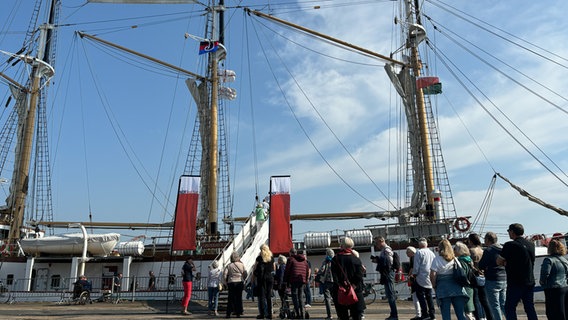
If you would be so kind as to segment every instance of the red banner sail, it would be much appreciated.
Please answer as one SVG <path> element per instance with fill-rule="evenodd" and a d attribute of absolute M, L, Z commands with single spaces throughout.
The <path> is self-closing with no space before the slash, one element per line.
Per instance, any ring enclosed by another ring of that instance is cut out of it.
<path fill-rule="evenodd" d="M 270 250 L 275 254 L 279 254 L 288 253 L 293 245 L 290 224 L 290 176 L 278 176 L 276 177 L 271 177 L 270 184 L 270 190 L 269 241 Z"/>
<path fill-rule="evenodd" d="M 199 195 L 200 177 L 196 176 L 181 176 L 179 185 L 175 216 L 172 245 L 172 250 L 196 250 L 196 228 L 197 212 Z"/>

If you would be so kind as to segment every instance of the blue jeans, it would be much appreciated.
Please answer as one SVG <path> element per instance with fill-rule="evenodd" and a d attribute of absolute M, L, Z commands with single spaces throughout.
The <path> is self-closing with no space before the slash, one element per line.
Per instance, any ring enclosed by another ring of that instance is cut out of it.
<path fill-rule="evenodd" d="M 443 320 L 452 320 L 451 313 L 451 307 L 453 304 L 454 311 L 458 320 L 466 320 L 465 313 L 465 305 L 469 297 L 461 296 L 454 297 L 438 298 L 438 303 L 440 310 L 441 315 Z"/>
<path fill-rule="evenodd" d="M 309 282 L 305 285 L 304 289 L 304 293 L 306 298 L 305 300 L 305 304 L 307 304 L 311 305 L 312 301 L 312 297 L 311 288 Z"/>
<path fill-rule="evenodd" d="M 398 317 L 398 315 L 396 303 L 396 292 L 394 286 L 394 280 L 395 272 L 394 270 L 390 270 L 388 274 L 388 275 L 383 274 L 382 276 L 385 277 L 384 290 L 385 288 L 385 295 L 388 301 L 390 309 L 390 317 Z"/>
<path fill-rule="evenodd" d="M 537 316 L 534 305 L 534 291 L 533 293 L 534 286 L 520 285 L 507 283 L 505 306 L 505 315 L 507 320 L 517 320 L 516 308 L 520 300 L 522 300 L 525 312 L 528 320 L 537 320 Z"/>
<path fill-rule="evenodd" d="M 208 287 L 208 310 L 211 311 L 217 311 L 218 307 L 219 286 L 215 287 Z"/>
<path fill-rule="evenodd" d="M 486 280 L 485 288 L 487 299 L 493 315 L 493 319 L 502 319 L 502 317 L 505 313 L 505 307 L 506 291 L 507 285 L 505 280 L 499 281 L 490 280 Z"/>

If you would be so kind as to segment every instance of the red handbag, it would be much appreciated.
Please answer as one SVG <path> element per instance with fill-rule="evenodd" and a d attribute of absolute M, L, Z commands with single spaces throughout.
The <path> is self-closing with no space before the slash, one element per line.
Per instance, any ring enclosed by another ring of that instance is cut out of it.
<path fill-rule="evenodd" d="M 341 265 L 335 261 L 338 266 L 343 274 L 345 281 L 339 285 L 338 292 L 337 296 L 338 302 L 341 305 L 347 306 L 352 305 L 358 302 L 359 300 L 355 292 L 353 285 L 349 281 L 346 273 Z"/>
<path fill-rule="evenodd" d="M 338 291 L 338 296 L 337 296 L 339 304 L 347 306 L 352 305 L 358 302 L 358 298 L 352 285 L 347 281 L 346 280 L 344 284 L 339 286 Z"/>

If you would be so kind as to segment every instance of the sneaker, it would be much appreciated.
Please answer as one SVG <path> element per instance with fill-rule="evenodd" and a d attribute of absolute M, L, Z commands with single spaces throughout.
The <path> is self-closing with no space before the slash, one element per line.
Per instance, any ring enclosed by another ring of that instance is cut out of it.
<path fill-rule="evenodd" d="M 311 308 L 311 305 L 310 304 L 306 304 L 305 307 L 306 308 Z"/>

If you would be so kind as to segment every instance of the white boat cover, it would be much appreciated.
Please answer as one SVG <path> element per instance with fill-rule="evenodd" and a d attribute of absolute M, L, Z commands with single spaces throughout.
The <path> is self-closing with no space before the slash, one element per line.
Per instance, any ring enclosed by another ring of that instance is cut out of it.
<path fill-rule="evenodd" d="M 75 233 L 71 234 L 67 234 L 50 236 L 39 238 L 31 238 L 19 240 L 23 251 L 27 254 L 38 254 L 42 253 L 57 254 L 71 254 L 75 255 L 82 254 L 84 241 L 82 233 Z M 90 255 L 97 256 L 105 256 L 110 254 L 120 239 L 120 234 L 116 233 L 106 233 L 104 234 L 88 234 L 87 246 L 87 250 Z"/>

